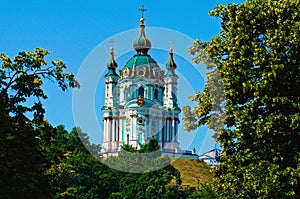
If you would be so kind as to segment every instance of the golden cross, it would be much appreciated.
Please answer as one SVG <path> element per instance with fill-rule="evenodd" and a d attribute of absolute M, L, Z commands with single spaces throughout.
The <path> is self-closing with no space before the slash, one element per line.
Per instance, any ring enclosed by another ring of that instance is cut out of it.
<path fill-rule="evenodd" d="M 172 48 L 173 43 L 172 39 L 169 43 L 170 44 L 170 48 Z"/>
<path fill-rule="evenodd" d="M 144 8 L 144 5 L 141 6 L 143 7 L 138 10 L 142 12 L 142 18 L 144 18 L 144 12 L 148 10 Z"/>
<path fill-rule="evenodd" d="M 110 39 L 109 42 L 111 45 L 112 48 L 115 41 L 114 39 Z"/>

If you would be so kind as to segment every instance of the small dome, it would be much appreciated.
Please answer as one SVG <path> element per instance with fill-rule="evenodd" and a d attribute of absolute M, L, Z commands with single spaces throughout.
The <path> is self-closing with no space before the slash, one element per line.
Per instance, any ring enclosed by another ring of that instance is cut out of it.
<path fill-rule="evenodd" d="M 173 58 L 173 50 L 174 49 L 170 48 L 169 58 L 166 64 L 166 68 L 169 70 L 174 70 L 178 67 L 177 66 Z"/>
<path fill-rule="evenodd" d="M 118 65 L 114 58 L 114 50 L 112 46 L 110 49 L 110 58 L 106 65 L 107 68 L 110 69 L 116 69 Z"/>
<path fill-rule="evenodd" d="M 112 76 L 116 76 L 120 77 L 119 76 L 116 72 L 116 69 L 118 65 L 114 58 L 114 50 L 112 46 L 110 49 L 110 58 L 108 62 L 106 64 L 107 69 L 108 67 L 108 71 L 106 75 L 105 76 L 105 77 Z"/>
<path fill-rule="evenodd" d="M 141 18 L 140 23 L 141 21 L 140 28 L 140 33 L 138 37 L 133 40 L 133 48 L 138 52 L 142 52 L 147 53 L 150 48 L 151 50 L 151 43 L 149 39 L 148 40 L 146 36 L 145 35 L 145 31 L 144 18 Z"/>

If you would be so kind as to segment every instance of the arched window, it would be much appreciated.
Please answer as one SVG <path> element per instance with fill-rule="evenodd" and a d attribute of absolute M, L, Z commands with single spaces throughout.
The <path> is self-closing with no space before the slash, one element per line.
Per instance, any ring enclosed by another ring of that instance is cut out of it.
<path fill-rule="evenodd" d="M 158 99 L 158 88 L 155 88 L 154 91 L 154 99 Z"/>
<path fill-rule="evenodd" d="M 144 99 L 144 88 L 142 87 L 141 86 L 138 90 L 138 95 L 140 96 L 141 95 Z"/>

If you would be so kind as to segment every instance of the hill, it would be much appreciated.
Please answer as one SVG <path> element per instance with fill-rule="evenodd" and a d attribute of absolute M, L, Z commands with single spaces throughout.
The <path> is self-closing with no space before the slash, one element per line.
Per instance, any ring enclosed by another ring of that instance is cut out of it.
<path fill-rule="evenodd" d="M 198 182 L 208 182 L 212 180 L 213 175 L 210 170 L 212 169 L 205 163 L 195 160 L 183 158 L 179 158 L 177 159 L 170 159 L 172 160 L 172 164 L 175 168 L 179 170 L 181 175 L 182 181 L 182 185 L 188 185 L 186 186 L 196 187 L 198 186 Z"/>

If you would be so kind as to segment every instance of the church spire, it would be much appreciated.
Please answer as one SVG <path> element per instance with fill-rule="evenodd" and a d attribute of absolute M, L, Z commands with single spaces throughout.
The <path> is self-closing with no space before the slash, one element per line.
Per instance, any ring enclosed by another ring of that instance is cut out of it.
<path fill-rule="evenodd" d="M 108 74 L 107 72 L 106 76 L 112 76 L 110 75 L 118 76 L 118 75 L 115 70 L 116 70 L 116 69 L 118 65 L 114 58 L 114 51 L 113 44 L 114 40 L 110 40 L 109 42 L 111 43 L 110 54 L 110 58 L 108 62 L 107 61 L 106 66 L 108 69 Z"/>
<path fill-rule="evenodd" d="M 135 39 L 133 41 L 133 48 L 138 52 L 147 53 L 148 51 L 151 47 L 151 43 L 149 39 L 148 40 L 145 34 L 145 27 L 144 23 L 145 21 L 144 16 L 144 12 L 147 11 L 144 7 L 145 6 L 141 6 L 143 7 L 138 10 L 142 12 L 142 18 L 140 20 L 140 31 L 139 36 Z"/>
<path fill-rule="evenodd" d="M 177 66 L 173 58 L 173 49 L 172 47 L 173 43 L 172 41 L 168 42 L 170 43 L 170 46 L 169 59 L 166 64 L 166 68 L 169 70 L 175 70 Z"/>
<path fill-rule="evenodd" d="M 173 58 L 173 49 L 172 47 L 173 43 L 172 41 L 168 42 L 170 43 L 170 47 L 169 58 L 166 64 L 166 67 L 168 71 L 167 72 L 166 76 L 168 76 L 172 75 L 177 76 L 175 73 L 175 68 L 176 70 L 177 66 Z"/>

